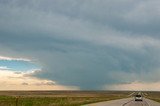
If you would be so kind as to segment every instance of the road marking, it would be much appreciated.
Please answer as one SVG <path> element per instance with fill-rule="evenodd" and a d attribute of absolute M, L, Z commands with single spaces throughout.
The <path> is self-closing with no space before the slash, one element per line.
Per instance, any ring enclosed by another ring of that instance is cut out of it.
<path fill-rule="evenodd" d="M 150 106 L 146 100 L 144 100 L 145 103 L 149 106 Z"/>
<path fill-rule="evenodd" d="M 131 100 L 127 102 L 122 105 L 123 106 L 124 106 L 133 101 L 134 100 Z"/>
<path fill-rule="evenodd" d="M 143 99 L 143 102 L 142 102 L 141 103 L 142 106 L 144 105 L 142 104 L 145 103 L 145 106 L 150 106 L 147 101 Z M 131 102 L 135 100 L 131 100 L 127 102 L 122 105 L 123 106 L 125 106 Z"/>

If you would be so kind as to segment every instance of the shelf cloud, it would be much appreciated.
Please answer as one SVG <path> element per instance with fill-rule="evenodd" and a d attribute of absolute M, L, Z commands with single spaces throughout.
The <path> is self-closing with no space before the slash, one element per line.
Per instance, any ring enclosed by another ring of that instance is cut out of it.
<path fill-rule="evenodd" d="M 100 0 L 82 0 L 78 1 L 72 0 L 30 0 L 0 0 L 0 60 L 6 59 L 9 60 L 17 60 L 32 61 L 42 67 L 41 71 L 35 71 L 29 76 L 41 79 L 46 79 L 54 81 L 58 84 L 65 86 L 76 86 L 82 89 L 88 90 L 93 89 L 107 89 L 106 85 L 116 85 L 130 83 L 137 81 L 148 83 L 154 83 L 160 81 L 159 74 L 160 76 L 160 36 L 159 38 L 160 30 L 160 6 L 159 8 L 160 1 L 140 0 Z M 51 85 L 55 85 L 52 83 L 44 83 Z M 11 57 L 19 57 L 17 58 L 9 58 Z"/>

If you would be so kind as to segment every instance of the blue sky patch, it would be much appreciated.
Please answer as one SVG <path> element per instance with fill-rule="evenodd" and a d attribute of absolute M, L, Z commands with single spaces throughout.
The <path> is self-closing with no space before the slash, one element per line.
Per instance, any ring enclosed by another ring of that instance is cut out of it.
<path fill-rule="evenodd" d="M 16 60 L 10 60 L 12 61 L 8 60 L 10 61 L 6 60 L 0 60 L 0 66 L 4 66 L 14 71 L 26 71 L 35 69 L 39 69 L 40 67 L 37 65 L 31 62 L 19 60 L 20 61 Z"/>

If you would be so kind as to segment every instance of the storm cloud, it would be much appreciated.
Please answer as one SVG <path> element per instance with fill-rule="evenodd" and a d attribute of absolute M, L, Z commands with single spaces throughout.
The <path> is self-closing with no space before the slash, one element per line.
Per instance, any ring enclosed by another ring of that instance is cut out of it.
<path fill-rule="evenodd" d="M 0 55 L 21 58 L 27 58 L 34 61 L 34 62 L 42 67 L 42 71 L 36 71 L 31 75 L 39 78 L 43 78 L 55 81 L 58 84 L 76 86 L 82 89 L 103 89 L 104 86 L 115 84 L 121 84 L 130 83 L 135 81 L 150 82 L 155 82 L 160 81 L 159 74 L 160 76 L 160 36 L 159 38 L 160 30 L 160 6 L 159 8 L 160 1 L 140 0 L 91 0 L 82 0 L 78 1 L 72 0 L 28 0 L 0 0 L 0 50 Z"/>

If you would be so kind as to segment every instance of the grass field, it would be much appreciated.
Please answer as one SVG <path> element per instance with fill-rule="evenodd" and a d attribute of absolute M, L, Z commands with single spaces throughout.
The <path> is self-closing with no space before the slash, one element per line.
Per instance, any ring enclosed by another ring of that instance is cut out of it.
<path fill-rule="evenodd" d="M 128 95 L 132 92 L 122 92 L 104 91 L 0 91 L 0 106 L 79 106 L 85 104 L 97 102 L 110 100 L 122 98 L 128 97 Z"/>
<path fill-rule="evenodd" d="M 160 92 L 147 92 L 146 95 L 147 93 L 146 97 L 155 101 L 160 102 Z"/>

